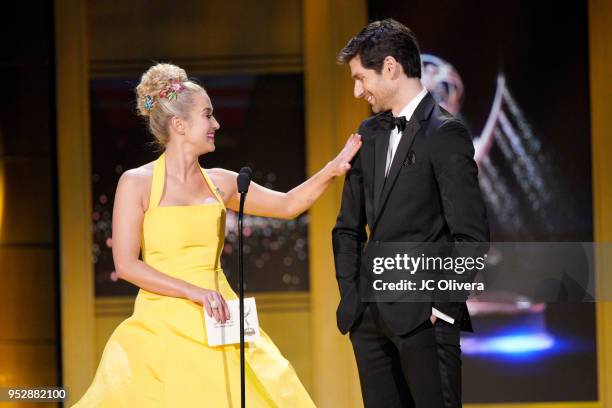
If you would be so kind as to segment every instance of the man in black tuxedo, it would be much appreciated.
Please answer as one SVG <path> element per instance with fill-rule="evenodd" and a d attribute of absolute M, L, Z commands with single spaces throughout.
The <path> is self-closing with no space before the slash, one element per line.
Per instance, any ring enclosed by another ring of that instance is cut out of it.
<path fill-rule="evenodd" d="M 371 23 L 349 41 L 338 57 L 339 61 L 349 65 L 353 79 L 355 97 L 367 100 L 376 115 L 363 121 L 359 129 L 363 143 L 345 179 L 341 208 L 332 234 L 336 273 L 341 295 L 337 316 L 338 327 L 343 334 L 349 332 L 358 367 L 365 407 L 461 407 L 461 355 L 459 341 L 459 330 L 473 331 L 465 302 L 365 302 L 360 295 L 359 285 L 365 271 L 360 271 L 364 246 L 388 242 L 488 242 L 489 233 L 486 211 L 479 186 L 472 140 L 465 126 L 437 104 L 433 97 L 422 87 L 420 53 L 415 36 L 408 28 L 391 19 Z M 370 231 L 368 238 L 366 224 Z"/>

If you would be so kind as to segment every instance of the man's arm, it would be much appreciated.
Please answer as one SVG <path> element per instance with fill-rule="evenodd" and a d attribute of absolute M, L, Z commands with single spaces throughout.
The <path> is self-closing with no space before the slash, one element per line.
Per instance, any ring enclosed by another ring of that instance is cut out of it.
<path fill-rule="evenodd" d="M 336 224 L 332 232 L 332 239 L 336 273 L 340 288 L 341 294 L 349 287 L 351 283 L 356 283 L 360 269 L 362 248 L 364 243 L 367 239 L 366 231 L 365 198 L 362 172 L 361 151 L 356 155 L 351 164 L 351 168 L 345 178 L 340 211 L 337 218 Z"/>
<path fill-rule="evenodd" d="M 465 126 L 459 120 L 449 120 L 430 138 L 431 147 L 431 161 L 439 188 L 445 218 L 454 242 L 488 242 L 490 238 L 486 210 L 478 180 L 478 170 L 474 157 L 474 148 L 473 143 Z M 434 302 L 434 307 L 443 313 L 452 317 L 457 315 L 458 303 Z"/>

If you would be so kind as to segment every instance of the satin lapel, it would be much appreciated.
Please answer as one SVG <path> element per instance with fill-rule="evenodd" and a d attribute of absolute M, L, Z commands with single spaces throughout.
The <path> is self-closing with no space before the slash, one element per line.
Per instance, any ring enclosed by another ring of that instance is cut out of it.
<path fill-rule="evenodd" d="M 374 188 L 373 193 L 374 211 L 374 215 L 378 214 L 381 196 L 385 180 L 385 169 L 390 136 L 391 130 L 381 129 L 377 130 L 375 136 L 375 146 L 374 169 Z"/>
<path fill-rule="evenodd" d="M 395 182 L 406 157 L 414 141 L 416 135 L 420 129 L 420 125 L 418 120 L 413 114 L 413 117 L 407 124 L 399 143 L 390 168 L 388 176 L 376 207 L 375 218 L 375 224 L 378 219 L 381 211 Z"/>

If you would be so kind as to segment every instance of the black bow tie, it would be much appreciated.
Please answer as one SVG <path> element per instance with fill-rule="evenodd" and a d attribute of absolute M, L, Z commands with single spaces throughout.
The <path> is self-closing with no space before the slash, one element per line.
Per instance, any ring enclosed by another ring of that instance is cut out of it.
<path fill-rule="evenodd" d="M 392 130 L 395 128 L 397 128 L 399 132 L 403 132 L 405 130 L 407 121 L 405 116 L 394 117 L 390 111 L 379 114 L 376 118 L 378 122 L 384 129 L 388 130 Z"/>

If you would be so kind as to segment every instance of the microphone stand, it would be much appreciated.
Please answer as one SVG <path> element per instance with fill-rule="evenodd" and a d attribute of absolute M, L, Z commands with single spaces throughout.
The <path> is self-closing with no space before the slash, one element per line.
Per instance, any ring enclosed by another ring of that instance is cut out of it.
<path fill-rule="evenodd" d="M 238 216 L 238 233 L 239 243 L 238 254 L 239 286 L 239 295 L 240 335 L 240 362 L 241 390 L 241 408 L 245 408 L 245 362 L 244 317 L 244 273 L 243 244 L 243 228 L 244 206 L 252 172 L 249 167 L 243 167 L 240 171 L 237 180 L 237 189 L 240 194 L 240 200 Z"/>
<path fill-rule="evenodd" d="M 244 265 L 243 256 L 243 227 L 244 205 L 247 192 L 240 192 L 240 201 L 238 219 L 239 247 L 238 259 L 239 265 L 239 303 L 240 325 L 240 365 L 241 387 L 241 407 L 245 408 L 245 352 L 244 329 L 244 276 L 243 269 Z"/>

